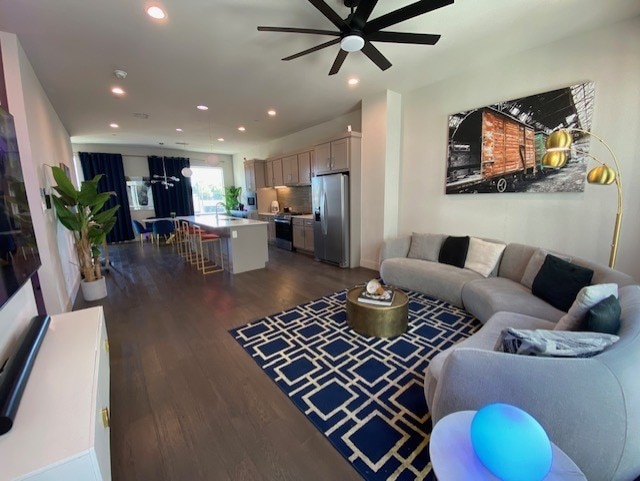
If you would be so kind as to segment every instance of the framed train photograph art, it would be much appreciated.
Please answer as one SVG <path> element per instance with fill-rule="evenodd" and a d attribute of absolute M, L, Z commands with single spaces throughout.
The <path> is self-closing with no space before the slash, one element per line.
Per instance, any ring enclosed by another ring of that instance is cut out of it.
<path fill-rule="evenodd" d="M 574 137 L 575 149 L 570 153 L 568 162 L 560 169 L 541 168 L 540 160 L 545 151 L 546 138 L 556 129 L 573 127 L 589 131 L 591 127 L 595 87 L 593 82 L 584 82 L 555 90 L 494 104 L 457 113 L 449 116 L 449 128 L 446 179 L 446 194 L 524 192 L 583 192 L 586 176 L 586 162 L 585 155 L 589 150 L 589 138 Z"/>

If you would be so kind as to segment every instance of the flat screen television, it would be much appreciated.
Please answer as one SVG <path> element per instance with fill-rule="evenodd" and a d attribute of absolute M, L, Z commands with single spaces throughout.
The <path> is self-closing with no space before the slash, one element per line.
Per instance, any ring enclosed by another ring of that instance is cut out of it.
<path fill-rule="evenodd" d="M 4 305 L 30 278 L 41 265 L 30 211 L 27 199 L 23 174 L 21 166 L 13 117 L 0 106 L 0 306 Z"/>

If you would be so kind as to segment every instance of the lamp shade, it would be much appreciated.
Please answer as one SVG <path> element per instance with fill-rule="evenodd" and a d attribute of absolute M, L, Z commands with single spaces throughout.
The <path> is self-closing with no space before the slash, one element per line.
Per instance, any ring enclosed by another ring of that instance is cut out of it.
<path fill-rule="evenodd" d="M 476 413 L 472 421 L 470 430 L 472 446 L 477 456 L 485 467 L 493 474 L 504 481 L 540 481 L 546 477 L 552 465 L 552 449 L 550 441 L 542 426 L 530 415 L 517 407 L 507 404 L 498 403 L 485 406 Z"/>
<path fill-rule="evenodd" d="M 589 183 L 596 184 L 609 185 L 613 183 L 616 179 L 616 174 L 614 170 L 606 165 L 599 165 L 590 170 L 587 176 L 587 180 Z"/>
<path fill-rule="evenodd" d="M 193 172 L 192 171 L 189 167 L 185 167 L 181 170 L 181 174 L 185 177 L 188 178 L 192 176 Z"/>
<path fill-rule="evenodd" d="M 555 131 L 547 138 L 546 143 L 546 149 L 561 150 L 568 150 L 572 143 L 572 137 L 570 133 L 563 129 Z"/>
<path fill-rule="evenodd" d="M 565 165 L 567 161 L 567 157 L 566 152 L 557 150 L 555 151 L 547 151 L 543 156 L 541 160 L 541 166 L 549 168 L 561 168 Z"/>

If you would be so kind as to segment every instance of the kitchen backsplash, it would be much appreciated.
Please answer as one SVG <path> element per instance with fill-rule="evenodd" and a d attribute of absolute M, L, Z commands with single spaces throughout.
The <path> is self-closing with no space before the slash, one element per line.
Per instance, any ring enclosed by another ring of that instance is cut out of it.
<path fill-rule="evenodd" d="M 293 211 L 312 213 L 311 186 L 300 186 L 298 187 L 289 187 L 276 189 L 277 199 L 281 209 L 288 207 Z"/>

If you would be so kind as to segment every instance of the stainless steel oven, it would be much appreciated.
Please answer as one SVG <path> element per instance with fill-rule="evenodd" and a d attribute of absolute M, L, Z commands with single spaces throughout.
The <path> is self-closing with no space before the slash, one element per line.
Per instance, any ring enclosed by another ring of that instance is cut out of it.
<path fill-rule="evenodd" d="M 276 247 L 292 251 L 293 249 L 293 231 L 291 215 L 285 214 L 278 214 L 274 215 L 275 227 Z"/>

